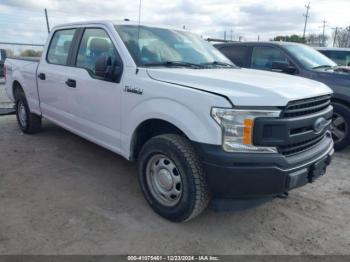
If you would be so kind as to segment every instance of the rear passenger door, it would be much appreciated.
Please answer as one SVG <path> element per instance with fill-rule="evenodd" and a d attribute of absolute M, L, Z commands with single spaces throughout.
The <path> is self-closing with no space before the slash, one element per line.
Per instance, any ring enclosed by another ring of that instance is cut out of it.
<path fill-rule="evenodd" d="M 37 72 L 39 95 L 40 93 L 40 102 L 41 110 L 44 116 L 61 124 L 66 126 L 70 123 L 74 121 L 72 113 L 72 101 L 71 90 L 65 83 L 71 72 L 69 65 L 70 61 L 69 60 L 72 49 L 73 40 L 76 35 L 77 29 L 59 29 L 53 33 L 45 56 L 42 57 Z"/>
<path fill-rule="evenodd" d="M 73 55 L 74 65 L 70 70 L 71 75 L 70 80 L 74 82 L 75 86 L 71 90 L 70 97 L 73 101 L 73 109 L 75 120 L 73 127 L 88 138 L 116 152 L 120 150 L 120 133 L 121 111 L 121 96 L 123 92 L 122 83 L 122 77 L 117 80 L 109 80 L 98 77 L 95 71 L 95 65 L 98 58 L 105 57 L 109 57 L 113 66 L 123 67 L 122 60 L 110 34 L 106 28 L 100 27 L 92 27 L 90 28 L 82 28 L 80 41 L 77 41 L 76 49 Z"/>

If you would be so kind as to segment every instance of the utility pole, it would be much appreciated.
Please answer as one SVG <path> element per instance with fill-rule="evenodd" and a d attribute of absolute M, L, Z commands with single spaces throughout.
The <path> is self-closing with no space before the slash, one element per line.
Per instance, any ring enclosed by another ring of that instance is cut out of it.
<path fill-rule="evenodd" d="M 232 43 L 233 40 L 233 30 L 231 28 L 230 33 L 230 39 Z"/>
<path fill-rule="evenodd" d="M 224 40 L 226 40 L 226 29 L 224 32 Z"/>
<path fill-rule="evenodd" d="M 337 38 L 338 30 L 341 30 L 343 28 L 339 27 L 334 27 L 336 28 L 331 28 L 335 30 L 333 42 L 333 47 L 335 47 L 336 40 Z"/>
<path fill-rule="evenodd" d="M 48 17 L 47 11 L 46 7 L 44 10 L 45 14 L 47 29 L 48 33 L 50 33 L 50 29 Z"/>
<path fill-rule="evenodd" d="M 322 41 L 322 45 L 324 48 L 325 44 L 325 29 L 327 22 L 324 18 L 323 22 L 323 26 Z"/>
<path fill-rule="evenodd" d="M 303 33 L 303 38 L 305 39 L 306 28 L 308 19 L 310 17 L 309 13 L 310 7 L 311 9 L 310 5 L 310 1 L 308 4 L 309 5 L 305 5 L 306 11 L 306 13 L 302 15 L 305 17 L 305 21 Z"/>

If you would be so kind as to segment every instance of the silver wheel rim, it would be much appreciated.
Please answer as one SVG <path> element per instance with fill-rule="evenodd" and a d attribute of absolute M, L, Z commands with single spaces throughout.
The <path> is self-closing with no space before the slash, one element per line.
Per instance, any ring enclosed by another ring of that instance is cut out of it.
<path fill-rule="evenodd" d="M 25 107 L 22 101 L 19 101 L 18 104 L 18 115 L 19 121 L 22 127 L 26 127 L 27 123 L 27 116 Z"/>
<path fill-rule="evenodd" d="M 157 201 L 166 206 L 175 206 L 180 200 L 182 195 L 183 187 L 181 176 L 179 171 L 174 162 L 164 155 L 160 154 L 155 154 L 157 155 L 152 156 L 148 162 L 146 168 L 146 178 L 147 184 L 151 194 Z"/>
<path fill-rule="evenodd" d="M 340 115 L 336 113 L 333 113 L 332 125 L 331 126 L 332 136 L 335 143 L 337 143 L 343 140 L 346 136 L 348 131 L 348 127 L 347 123 L 344 118 Z"/>

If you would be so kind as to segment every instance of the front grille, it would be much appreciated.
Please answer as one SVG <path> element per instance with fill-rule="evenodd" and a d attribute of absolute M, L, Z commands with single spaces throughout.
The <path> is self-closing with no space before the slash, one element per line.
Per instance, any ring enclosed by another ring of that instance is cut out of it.
<path fill-rule="evenodd" d="M 282 112 L 282 117 L 285 118 L 297 117 L 311 114 L 319 112 L 327 108 L 331 103 L 331 96 L 329 95 L 325 95 L 327 96 L 322 96 L 314 98 L 304 99 L 290 102 L 285 108 Z"/>
<path fill-rule="evenodd" d="M 279 146 L 279 152 L 284 155 L 286 156 L 290 156 L 297 153 L 300 153 L 309 149 L 321 142 L 324 139 L 325 135 L 320 135 L 320 136 L 301 142 L 287 145 Z"/>
<path fill-rule="evenodd" d="M 293 142 L 292 143 L 293 139 L 290 140 L 291 142 L 277 146 L 280 153 L 286 156 L 290 156 L 299 153 L 303 152 L 321 143 L 325 137 L 330 133 L 325 131 L 320 134 L 315 133 L 310 139 L 310 133 L 314 132 L 313 129 L 314 121 L 316 121 L 317 117 L 311 117 L 315 114 L 320 113 L 329 121 L 331 120 L 330 106 L 331 102 L 331 98 L 330 94 L 325 96 L 322 96 L 308 99 L 304 99 L 290 102 L 283 110 L 281 116 L 282 119 L 288 119 L 295 118 L 295 122 L 299 119 L 304 119 L 304 117 L 311 119 L 307 124 L 293 128 L 289 128 L 289 137 L 299 137 L 298 142 Z M 322 110 L 329 113 L 322 114 Z M 303 139 L 301 138 L 306 137 Z"/>

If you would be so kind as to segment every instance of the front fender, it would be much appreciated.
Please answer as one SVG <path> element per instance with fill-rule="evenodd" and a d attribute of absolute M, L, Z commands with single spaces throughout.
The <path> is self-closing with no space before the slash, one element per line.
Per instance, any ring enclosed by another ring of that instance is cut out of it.
<path fill-rule="evenodd" d="M 207 106 L 207 110 L 198 108 L 192 103 L 192 106 L 190 105 L 166 98 L 153 98 L 136 105 L 131 111 L 129 111 L 122 124 L 124 137 L 122 140 L 124 144 L 122 148 L 130 154 L 130 147 L 133 134 L 140 124 L 147 120 L 156 119 L 162 120 L 171 123 L 183 132 L 190 140 L 203 143 L 219 145 L 222 141 L 221 133 L 221 129 L 217 123 L 210 117 L 210 106 Z"/>

